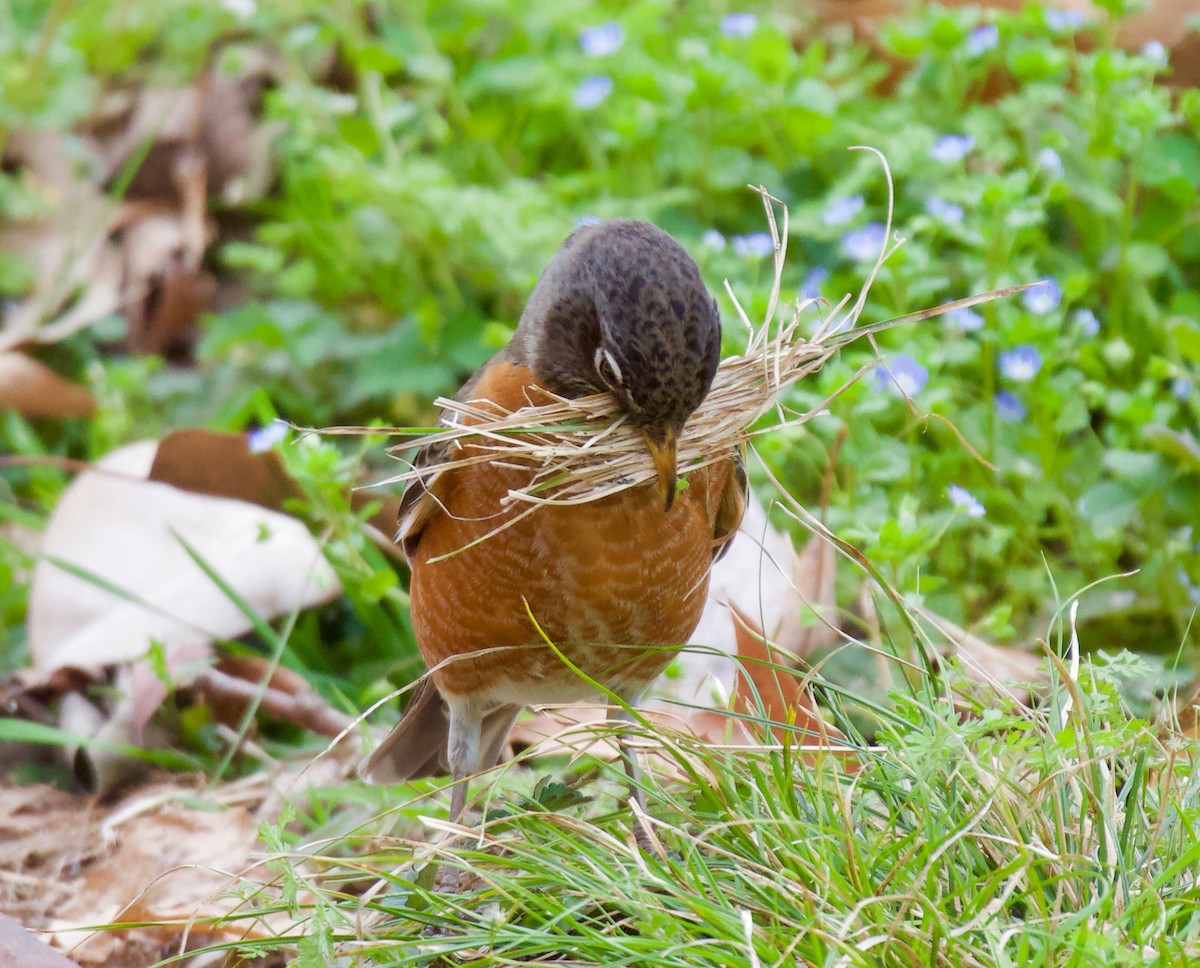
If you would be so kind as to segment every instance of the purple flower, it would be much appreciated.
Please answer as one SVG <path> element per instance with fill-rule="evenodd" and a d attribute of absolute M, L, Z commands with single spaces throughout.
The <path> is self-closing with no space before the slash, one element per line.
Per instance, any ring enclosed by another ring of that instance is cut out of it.
<path fill-rule="evenodd" d="M 1086 336 L 1095 336 L 1099 331 L 1100 327 L 1100 323 L 1094 312 L 1090 309 L 1086 308 L 1080 308 L 1072 314 L 1072 321 L 1077 328 Z"/>
<path fill-rule="evenodd" d="M 963 159 L 975 146 L 975 138 L 970 135 L 945 135 L 938 139 L 930 150 L 930 156 L 933 160 L 944 163 L 956 162 Z"/>
<path fill-rule="evenodd" d="M 1056 31 L 1077 30 L 1087 22 L 1087 17 L 1079 10 L 1061 10 L 1052 8 L 1045 11 L 1044 16 L 1045 24 L 1051 29 Z"/>
<path fill-rule="evenodd" d="M 886 232 L 884 226 L 877 222 L 871 222 L 861 228 L 853 230 L 845 234 L 841 242 L 841 250 L 844 256 L 855 261 L 872 261 L 878 258 L 886 241 Z"/>
<path fill-rule="evenodd" d="M 956 204 L 948 202 L 936 196 L 931 196 L 925 200 L 925 210 L 935 220 L 943 224 L 949 225 L 961 223 L 964 217 L 964 211 L 962 207 Z"/>
<path fill-rule="evenodd" d="M 582 80 L 575 90 L 573 97 L 573 102 L 576 107 L 582 110 L 589 110 L 598 106 L 606 100 L 612 92 L 614 85 L 612 79 L 605 75 L 593 75 Z"/>
<path fill-rule="evenodd" d="M 981 24 L 973 29 L 968 36 L 965 45 L 967 53 L 973 57 L 977 57 L 996 48 L 999 43 L 999 30 L 995 24 Z"/>
<path fill-rule="evenodd" d="M 874 377 L 877 387 L 893 394 L 911 397 L 919 393 L 928 382 L 928 371 L 911 356 L 900 352 L 874 370 Z"/>
<path fill-rule="evenodd" d="M 953 329 L 963 333 L 975 332 L 983 328 L 985 324 L 985 320 L 980 314 L 969 308 L 959 308 L 947 312 L 944 317 L 946 324 Z"/>
<path fill-rule="evenodd" d="M 732 240 L 732 249 L 738 255 L 744 258 L 761 258 L 774 253 L 775 249 L 773 240 L 770 234 L 762 232 L 745 235 L 734 236 Z"/>
<path fill-rule="evenodd" d="M 1053 278 L 1048 278 L 1040 281 L 1022 293 L 1022 303 L 1029 312 L 1035 315 L 1045 315 L 1057 308 L 1061 300 L 1061 289 Z"/>
<path fill-rule="evenodd" d="M 821 287 L 830 277 L 829 269 L 818 266 L 809 271 L 802 283 L 800 294 L 802 299 L 815 299 L 821 297 Z"/>
<path fill-rule="evenodd" d="M 623 29 L 617 21 L 611 21 L 602 25 L 581 31 L 578 38 L 580 48 L 585 55 L 596 58 L 608 56 L 619 50 L 623 43 L 624 39 Z"/>
<path fill-rule="evenodd" d="M 1001 390 L 995 394 L 995 405 L 997 413 L 1002 419 L 1013 422 L 1023 421 L 1028 415 L 1028 410 L 1021 400 L 1009 391 Z"/>
<path fill-rule="evenodd" d="M 826 207 L 821 216 L 822 223 L 827 226 L 837 226 L 849 222 L 863 207 L 864 201 L 861 195 L 856 195 L 835 200 Z"/>
<path fill-rule="evenodd" d="M 267 425 L 248 432 L 246 436 L 247 447 L 250 452 L 256 454 L 271 450 L 274 445 L 287 439 L 289 428 L 288 422 L 277 418 Z"/>
<path fill-rule="evenodd" d="M 585 214 L 580 216 L 576 219 L 574 224 L 575 228 L 581 228 L 597 224 L 602 220 L 598 217 L 590 214 Z"/>
<path fill-rule="evenodd" d="M 1004 377 L 1017 382 L 1028 382 L 1039 372 L 1042 366 L 1042 359 L 1037 349 L 1030 345 L 1022 345 L 1000 355 L 999 366 Z"/>
<path fill-rule="evenodd" d="M 947 494 L 952 505 L 956 508 L 964 509 L 969 518 L 978 518 L 984 516 L 986 512 L 984 507 L 971 493 L 961 486 L 954 484 L 947 487 Z"/>
<path fill-rule="evenodd" d="M 718 231 L 714 229 L 709 229 L 702 235 L 701 244 L 705 247 L 717 251 L 723 251 L 727 244 L 724 236 Z"/>
<path fill-rule="evenodd" d="M 1063 164 L 1060 156 L 1053 148 L 1045 147 L 1040 152 L 1037 159 L 1037 167 L 1051 178 L 1061 178 L 1064 172 Z"/>
<path fill-rule="evenodd" d="M 1161 41 L 1152 39 L 1146 42 L 1141 48 L 1140 53 L 1142 57 L 1152 62 L 1156 67 L 1160 69 L 1167 66 L 1169 60 L 1167 50 Z"/>
<path fill-rule="evenodd" d="M 753 13 L 745 12 L 736 12 L 725 15 L 720 22 L 720 33 L 729 38 L 747 38 L 755 32 L 757 25 L 757 18 Z"/>
<path fill-rule="evenodd" d="M 1190 398 L 1193 388 L 1191 381 L 1184 377 L 1178 377 L 1172 381 L 1171 388 L 1171 392 L 1178 400 L 1185 401 Z"/>

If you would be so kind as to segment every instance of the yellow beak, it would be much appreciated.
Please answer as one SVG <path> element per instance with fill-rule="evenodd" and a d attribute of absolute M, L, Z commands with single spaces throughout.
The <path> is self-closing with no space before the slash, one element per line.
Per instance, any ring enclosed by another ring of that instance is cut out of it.
<path fill-rule="evenodd" d="M 665 511 L 669 511 L 676 495 L 677 463 L 676 449 L 677 443 L 676 431 L 669 428 L 665 430 L 656 429 L 643 431 L 650 455 L 656 470 L 659 496 Z M 662 434 L 662 438 L 658 439 L 658 434 Z"/>

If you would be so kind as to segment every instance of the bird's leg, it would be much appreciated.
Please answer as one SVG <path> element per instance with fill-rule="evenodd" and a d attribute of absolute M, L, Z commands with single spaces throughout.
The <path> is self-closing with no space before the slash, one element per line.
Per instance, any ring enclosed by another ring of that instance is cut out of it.
<path fill-rule="evenodd" d="M 630 784 L 630 796 L 635 801 L 644 817 L 647 813 L 647 806 L 641 779 L 641 770 L 636 753 L 627 743 L 623 735 L 618 737 L 618 747 L 626 774 Z M 619 723 L 632 724 L 634 720 L 630 708 L 640 700 L 643 693 L 639 692 L 631 697 L 622 696 L 626 705 L 609 706 L 607 717 L 610 723 Z M 634 837 L 640 848 L 648 853 L 654 853 L 652 840 L 641 818 L 637 818 L 634 824 Z"/>
<path fill-rule="evenodd" d="M 445 696 L 449 719 L 447 749 L 447 759 L 454 782 L 452 791 L 449 820 L 458 824 L 465 809 L 469 777 L 477 773 L 480 767 L 483 712 L 479 705 L 466 696 Z M 437 889 L 452 894 L 459 890 L 459 871 L 443 867 L 439 872 Z"/>

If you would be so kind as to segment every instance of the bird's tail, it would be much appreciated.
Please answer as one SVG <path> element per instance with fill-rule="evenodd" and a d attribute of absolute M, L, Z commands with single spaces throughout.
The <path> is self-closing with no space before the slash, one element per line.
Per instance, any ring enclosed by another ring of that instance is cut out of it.
<path fill-rule="evenodd" d="M 418 685 L 401 720 L 370 755 L 360 765 L 358 771 L 361 778 L 373 783 L 393 783 L 422 778 L 448 775 L 447 748 L 449 721 L 446 706 L 432 680 L 426 677 Z M 499 761 L 512 724 L 520 710 L 518 706 L 504 705 L 489 711 L 484 717 L 482 725 L 480 770 L 489 769 Z"/>

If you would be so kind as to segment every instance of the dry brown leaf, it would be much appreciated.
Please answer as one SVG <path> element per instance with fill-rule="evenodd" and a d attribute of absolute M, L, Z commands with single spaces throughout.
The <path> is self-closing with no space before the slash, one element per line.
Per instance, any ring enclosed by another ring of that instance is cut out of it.
<path fill-rule="evenodd" d="M 29 417 L 85 417 L 94 414 L 96 403 L 90 392 L 60 376 L 36 360 L 18 353 L 0 352 L 0 409 L 10 409 Z"/>
<path fill-rule="evenodd" d="M 15 921 L 0 913 L 0 964 L 10 968 L 78 968 L 77 963 L 71 961 L 36 938 Z"/>
<path fill-rule="evenodd" d="M 1179 731 L 1182 735 L 1189 736 L 1193 739 L 1200 740 L 1200 683 L 1194 682 L 1189 689 L 1180 691 L 1178 695 L 1188 695 L 1188 700 L 1181 702 L 1176 701 L 1176 713 Z"/>
<path fill-rule="evenodd" d="M 251 857 L 258 847 L 255 824 L 246 809 L 200 810 L 167 803 L 158 808 L 115 824 L 111 815 L 99 829 L 112 838 L 103 855 L 73 883 L 74 896 L 59 908 L 48 929 L 55 945 L 84 965 L 106 965 L 125 958 L 127 948 L 162 951 L 160 957 L 177 951 L 186 934 L 188 949 L 215 942 L 266 937 L 286 927 L 279 916 L 232 918 L 221 925 L 202 922 L 236 914 L 242 903 L 236 896 L 223 896 L 242 885 L 269 882 L 273 875 Z M 123 930 L 96 932 L 85 926 L 137 922 L 175 922 Z"/>
<path fill-rule="evenodd" d="M 792 562 L 790 602 L 798 601 L 798 607 L 794 606 L 768 638 L 799 660 L 807 660 L 818 652 L 833 647 L 839 640 L 839 633 L 836 623 L 837 604 L 835 590 L 837 555 L 834 544 L 820 535 L 813 534 Z"/>
<path fill-rule="evenodd" d="M 95 668 L 143 657 L 153 639 L 165 644 L 168 657 L 177 650 L 205 653 L 213 638 L 234 638 L 250 630 L 250 622 L 193 561 L 176 536 L 186 541 L 266 619 L 333 599 L 341 589 L 315 541 L 299 521 L 247 503 L 191 493 L 146 479 L 158 446 L 153 441 L 124 446 L 98 462 L 96 470 L 81 474 L 63 494 L 45 531 L 44 557 L 35 570 L 29 610 L 29 645 L 35 666 Z M 136 602 L 60 569 L 49 558 L 70 562 L 140 600 Z"/>
<path fill-rule="evenodd" d="M 30 183 L 38 188 L 49 209 L 48 214 L 28 222 L 10 221 L 0 225 L 0 248 L 30 259 L 34 278 L 34 291 L 29 298 L 6 306 L 0 328 L 0 351 L 7 351 L 27 342 L 53 343 L 116 311 L 120 305 L 121 266 L 117 248 L 108 237 L 119 207 L 78 170 L 61 131 L 17 132 L 11 133 L 3 149 L 6 164 L 24 170 Z"/>
<path fill-rule="evenodd" d="M 251 452 L 245 435 L 211 431 L 200 428 L 185 428 L 171 432 L 160 442 L 148 475 L 150 480 L 162 482 L 187 491 L 243 501 L 279 511 L 287 499 L 301 497 L 302 491 L 288 475 L 279 458 L 273 451 Z"/>
<path fill-rule="evenodd" d="M 197 151 L 205 162 L 211 191 L 231 202 L 253 200 L 264 191 L 269 175 L 269 138 L 258 118 L 257 103 L 264 85 L 277 71 L 272 54 L 248 48 L 238 51 L 242 69 L 233 75 L 212 67 L 194 85 L 184 88 L 149 88 L 108 94 L 90 127 L 93 145 L 104 166 L 106 183 L 117 178 L 133 157 L 137 157 L 149 141 L 151 145 L 127 189 L 128 198 L 170 200 L 178 190 L 171 175 L 183 155 Z"/>
<path fill-rule="evenodd" d="M 1015 647 L 998 647 L 990 643 L 920 606 L 910 606 L 920 618 L 935 630 L 944 641 L 934 643 L 941 655 L 956 657 L 968 677 L 1010 696 L 1023 705 L 1028 705 L 1031 699 L 1029 684 L 1042 685 L 1048 683 L 1047 669 L 1040 656 Z"/>
<path fill-rule="evenodd" d="M 281 510 L 287 498 L 302 498 L 302 491 L 287 473 L 277 454 L 272 451 L 254 452 L 250 450 L 246 436 L 241 434 L 221 433 L 200 428 L 185 428 L 168 434 L 160 443 L 148 478 L 190 491 L 246 501 L 274 510 Z M 351 507 L 357 512 L 370 504 L 379 503 L 381 508 L 367 520 L 368 534 L 377 545 L 391 556 L 402 559 L 404 554 L 394 541 L 400 499 L 376 490 L 355 490 L 350 495 Z"/>
<path fill-rule="evenodd" d="M 341 592 L 335 574 L 301 521 L 246 502 L 196 494 L 146 479 L 158 446 L 153 442 L 142 442 L 115 451 L 76 479 L 63 494 L 47 526 L 43 551 L 32 580 L 28 620 L 29 646 L 34 665 L 42 670 L 70 667 L 92 670 L 133 662 L 123 683 L 125 698 L 105 714 L 102 732 L 111 743 L 140 742 L 143 728 L 168 691 L 145 658 L 153 643 L 161 644 L 168 668 L 183 685 L 209 664 L 213 640 L 235 638 L 252 630 L 252 623 L 191 558 L 178 539 L 183 538 L 264 620 L 331 600 Z M 118 763 L 96 749 L 88 749 L 92 773 L 103 789 L 122 776 Z M 55 558 L 97 577 L 91 582 L 58 566 Z"/>
<path fill-rule="evenodd" d="M 352 719 L 331 706 L 300 674 L 279 666 L 273 667 L 267 659 L 251 656 L 222 656 L 213 668 L 206 669 L 197 676 L 193 688 L 211 709 L 215 720 L 234 730 L 238 727 L 251 704 L 257 702 L 261 711 L 323 736 L 336 737 L 352 725 Z M 265 678 L 267 685 L 265 689 L 260 686 Z"/>
<path fill-rule="evenodd" d="M 706 605 L 689 644 L 696 648 L 684 650 L 675 660 L 670 677 L 660 677 L 653 689 L 650 707 L 680 710 L 679 703 L 722 707 L 733 693 L 737 670 L 738 637 L 729 617 L 731 605 L 770 629 L 774 636 L 800 604 L 790 579 L 796 555 L 789 538 L 769 524 L 764 510 L 756 500 L 750 499 L 740 529 L 725 555 L 712 568 Z"/>
<path fill-rule="evenodd" d="M 761 715 L 775 723 L 786 724 L 821 737 L 821 745 L 827 745 L 830 738 L 844 745 L 845 736 L 834 727 L 826 724 L 810 695 L 801 675 L 780 668 L 778 653 L 769 648 L 761 632 L 750 619 L 735 608 L 732 616 L 737 637 L 740 671 L 735 691 L 740 711 L 757 716 Z M 785 725 L 774 726 L 770 729 L 779 742 L 794 731 Z"/>

